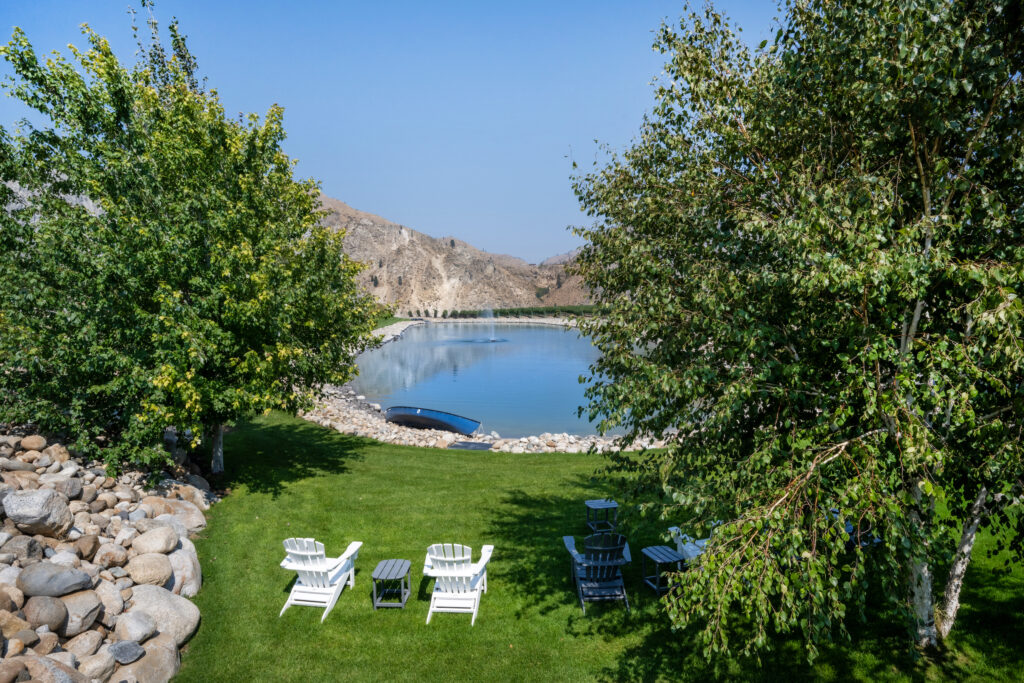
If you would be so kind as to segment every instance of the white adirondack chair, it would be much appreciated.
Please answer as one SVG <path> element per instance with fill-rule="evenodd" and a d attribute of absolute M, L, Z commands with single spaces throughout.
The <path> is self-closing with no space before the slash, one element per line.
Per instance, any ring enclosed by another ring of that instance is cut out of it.
<path fill-rule="evenodd" d="M 280 563 L 282 568 L 296 571 L 298 575 L 287 600 L 279 615 L 280 616 L 292 605 L 300 605 L 326 607 L 321 621 L 322 623 L 333 608 L 345 585 L 354 588 L 354 563 L 363 542 L 353 541 L 339 558 L 326 558 L 323 544 L 310 538 L 289 538 L 283 542 L 288 556 Z"/>
<path fill-rule="evenodd" d="M 679 527 L 673 526 L 668 529 L 677 547 L 677 552 L 684 556 L 688 562 L 696 558 L 704 552 L 706 545 L 710 540 L 710 537 L 701 539 L 694 539 L 688 535 L 684 534 Z M 712 528 L 722 523 L 717 521 L 712 524 Z"/>
<path fill-rule="evenodd" d="M 424 566 L 424 575 L 436 579 L 426 620 L 428 624 L 434 612 L 471 613 L 471 626 L 475 624 L 481 595 L 487 591 L 487 575 L 486 568 L 493 552 L 494 545 L 486 545 L 482 547 L 480 561 L 471 563 L 471 547 L 456 544 L 437 544 L 429 547 Z"/>

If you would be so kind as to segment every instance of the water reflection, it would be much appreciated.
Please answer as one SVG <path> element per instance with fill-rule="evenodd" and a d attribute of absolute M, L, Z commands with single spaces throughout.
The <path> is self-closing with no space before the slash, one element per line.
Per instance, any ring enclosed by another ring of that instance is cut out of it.
<path fill-rule="evenodd" d="M 400 339 L 360 355 L 357 361 L 360 373 L 354 386 L 363 393 L 387 396 L 403 389 L 409 389 L 422 381 L 444 372 L 457 375 L 460 369 L 503 353 L 511 353 L 516 350 L 503 338 L 501 343 L 491 343 L 489 339 L 479 337 L 467 338 L 463 334 L 479 334 L 482 330 L 469 325 L 456 325 L 432 324 L 409 328 Z"/>
<path fill-rule="evenodd" d="M 546 432 L 595 433 L 594 427 L 576 415 L 576 408 L 584 402 L 583 388 L 578 379 L 599 356 L 591 343 L 576 332 L 557 327 L 495 324 L 493 329 L 484 325 L 441 323 L 409 328 L 401 339 L 361 355 L 357 360 L 361 375 L 352 383 L 356 390 L 386 407 L 393 405 L 411 405 L 447 411 L 480 420 L 486 432 L 493 430 L 509 437 Z"/>

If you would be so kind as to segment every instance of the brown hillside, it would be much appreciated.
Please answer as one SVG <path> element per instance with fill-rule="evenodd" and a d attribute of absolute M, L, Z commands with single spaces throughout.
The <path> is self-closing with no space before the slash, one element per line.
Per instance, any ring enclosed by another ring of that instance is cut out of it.
<path fill-rule="evenodd" d="M 434 238 L 377 216 L 357 210 L 338 200 L 321 195 L 322 206 L 330 212 L 325 221 L 329 227 L 346 229 L 344 242 L 346 251 L 352 258 L 368 265 L 367 269 L 359 275 L 361 283 L 381 301 L 395 306 L 401 315 L 417 310 L 457 310 L 550 305 L 572 305 L 590 303 L 589 297 L 578 277 L 566 275 L 564 264 L 532 265 L 513 256 L 489 254 L 453 237 Z M 546 288 L 548 292 L 541 297 L 536 296 Z"/>

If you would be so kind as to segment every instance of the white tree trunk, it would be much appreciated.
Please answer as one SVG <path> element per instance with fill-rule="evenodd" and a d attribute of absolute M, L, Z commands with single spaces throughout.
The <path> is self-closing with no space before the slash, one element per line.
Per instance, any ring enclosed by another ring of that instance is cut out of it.
<path fill-rule="evenodd" d="M 916 624 L 915 641 L 918 647 L 924 649 L 938 647 L 938 636 L 934 616 L 933 587 L 933 576 L 928 562 L 927 545 L 921 557 L 913 560 L 910 575 L 910 588 L 912 608 Z M 915 483 L 913 489 L 914 505 L 910 513 L 911 520 L 927 543 L 927 534 L 921 512 L 924 504 L 921 488 Z"/>
<path fill-rule="evenodd" d="M 955 556 L 951 566 L 944 594 L 944 599 L 938 611 L 937 618 L 938 633 L 943 640 L 947 637 L 953 626 L 960 605 L 959 598 L 965 574 L 971 559 L 971 555 L 980 523 L 986 511 L 985 504 L 988 497 L 988 490 L 983 486 L 969 512 Z"/>
<path fill-rule="evenodd" d="M 211 466 L 211 471 L 215 474 L 224 472 L 223 447 L 223 425 L 217 423 L 211 430 L 212 434 L 211 453 L 212 451 Z"/>

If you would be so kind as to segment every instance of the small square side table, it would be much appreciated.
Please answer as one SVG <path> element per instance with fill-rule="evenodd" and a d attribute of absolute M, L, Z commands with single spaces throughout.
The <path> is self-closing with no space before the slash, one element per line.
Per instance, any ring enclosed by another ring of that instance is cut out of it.
<path fill-rule="evenodd" d="M 660 595 L 668 589 L 667 585 L 662 585 L 662 565 L 675 564 L 677 572 L 682 570 L 682 564 L 686 558 L 675 550 L 666 545 L 646 547 L 642 549 L 642 573 L 643 581 Z M 653 573 L 649 574 L 647 565 L 649 560 L 654 564 Z"/>
<path fill-rule="evenodd" d="M 617 523 L 618 502 L 608 499 L 595 499 L 585 501 L 587 517 L 587 526 L 595 533 L 616 531 Z"/>
<path fill-rule="evenodd" d="M 379 607 L 392 607 L 403 608 L 411 592 L 410 561 L 399 559 L 390 559 L 379 562 L 372 574 L 373 590 L 373 605 L 375 610 Z M 398 600 L 385 600 L 395 595 Z"/>

